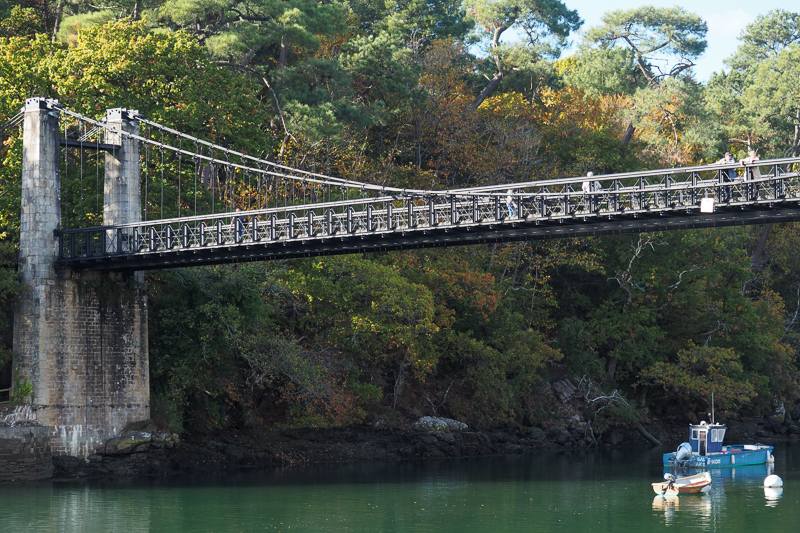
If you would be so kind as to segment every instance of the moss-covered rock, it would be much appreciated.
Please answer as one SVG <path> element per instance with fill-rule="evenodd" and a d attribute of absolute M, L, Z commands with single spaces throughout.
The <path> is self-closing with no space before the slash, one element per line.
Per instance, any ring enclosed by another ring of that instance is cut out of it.
<path fill-rule="evenodd" d="M 414 430 L 432 433 L 455 432 L 460 432 L 468 429 L 468 425 L 462 422 L 447 418 L 426 416 L 419 419 L 412 426 Z"/>

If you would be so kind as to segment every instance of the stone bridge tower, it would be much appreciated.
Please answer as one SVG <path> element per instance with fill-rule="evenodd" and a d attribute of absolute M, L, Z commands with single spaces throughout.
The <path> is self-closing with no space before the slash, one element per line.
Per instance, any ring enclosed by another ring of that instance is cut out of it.
<path fill-rule="evenodd" d="M 60 140 L 59 113 L 52 100 L 33 98 L 26 101 L 24 116 L 19 270 L 21 279 L 27 286 L 17 305 L 14 326 L 14 365 L 19 371 L 19 378 L 30 380 L 34 390 L 33 404 L 40 422 L 50 427 L 53 452 L 85 458 L 94 453 L 96 445 L 121 432 L 127 423 L 149 418 L 149 392 L 146 289 L 142 273 L 124 273 L 56 271 L 54 264 L 58 254 L 58 241 L 55 234 L 61 223 Z M 103 224 L 141 222 L 141 208 L 138 142 L 119 133 L 107 132 L 105 143 L 117 146 L 106 151 Z M 138 127 L 126 110 L 117 109 L 108 111 L 106 121 L 110 126 L 131 133 L 138 133 Z"/>

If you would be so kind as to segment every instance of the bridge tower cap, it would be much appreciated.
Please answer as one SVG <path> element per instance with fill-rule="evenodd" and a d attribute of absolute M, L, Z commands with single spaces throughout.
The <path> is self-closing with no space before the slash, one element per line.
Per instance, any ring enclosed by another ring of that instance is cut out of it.
<path fill-rule="evenodd" d="M 31 98 L 27 98 L 25 102 L 24 111 L 31 111 L 45 109 L 53 109 L 58 103 L 58 99 L 53 99 L 42 97 L 33 97 Z"/>
<path fill-rule="evenodd" d="M 138 115 L 138 110 L 131 110 L 123 108 L 113 108 L 107 110 L 107 119 L 112 120 L 134 120 Z"/>

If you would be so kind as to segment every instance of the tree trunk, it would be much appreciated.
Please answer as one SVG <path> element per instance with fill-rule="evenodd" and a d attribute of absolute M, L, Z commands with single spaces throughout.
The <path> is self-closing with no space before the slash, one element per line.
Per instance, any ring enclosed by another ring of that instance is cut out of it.
<path fill-rule="evenodd" d="M 608 362 L 607 376 L 612 382 L 614 379 L 615 374 L 618 362 L 618 359 L 615 357 Z"/>
<path fill-rule="evenodd" d="M 487 85 L 467 108 L 473 111 L 477 109 L 483 101 L 485 101 L 498 87 L 504 76 L 504 70 L 500 56 L 496 54 L 493 56 L 496 66 L 497 72 Z M 500 39 L 502 34 L 514 23 L 513 20 L 494 29 L 492 41 L 492 49 L 496 50 L 500 45 Z M 519 11 L 516 9 L 515 14 Z"/>
<path fill-rule="evenodd" d="M 756 247 L 751 258 L 751 270 L 760 272 L 763 268 L 763 254 L 765 246 L 772 224 L 765 224 L 762 230 Z M 790 155 L 792 157 L 798 157 L 800 154 L 800 106 L 796 107 L 795 129 L 795 133 Z"/>
<path fill-rule="evenodd" d="M 773 224 L 769 223 L 763 226 L 758 242 L 751 258 L 751 270 L 756 272 L 763 270 L 763 254 L 768 235 Z"/>
<path fill-rule="evenodd" d="M 141 5 L 142 0 L 135 0 L 131 16 L 131 20 L 135 21 L 140 19 L 140 15 Z"/>
<path fill-rule="evenodd" d="M 481 92 L 473 101 L 468 107 L 472 111 L 476 110 L 480 105 L 486 99 L 496 90 L 504 76 L 502 72 L 498 72 L 489 82 L 484 88 Z"/>
<path fill-rule="evenodd" d="M 399 365 L 398 372 L 396 376 L 393 388 L 393 410 L 397 410 L 397 400 L 402 390 L 403 384 L 404 384 L 405 370 L 406 363 L 402 360 Z"/>
<path fill-rule="evenodd" d="M 60 28 L 60 24 L 62 17 L 64 5 L 64 0 L 59 0 L 55 12 L 53 24 L 52 42 L 56 41 L 57 34 Z"/>
<path fill-rule="evenodd" d="M 647 440 L 655 446 L 661 446 L 662 444 L 661 442 L 648 432 L 645 430 L 641 423 L 637 422 L 636 427 L 637 431 Z"/>
<path fill-rule="evenodd" d="M 643 410 L 647 408 L 647 396 L 648 388 L 644 386 L 641 386 L 638 392 L 637 396 L 637 400 L 639 409 L 643 409 Z"/>
<path fill-rule="evenodd" d="M 622 154 L 624 158 L 628 146 L 632 138 L 635 131 L 635 127 L 633 126 L 632 122 L 629 122 L 625 130 L 622 141 Z"/>
<path fill-rule="evenodd" d="M 253 56 L 255 55 L 256 51 L 255 49 L 248 49 L 248 50 L 244 57 L 240 63 L 242 67 L 247 67 L 252 59 Z"/>
<path fill-rule="evenodd" d="M 286 37 L 282 35 L 281 41 L 278 61 L 277 68 L 280 69 L 286 66 L 288 59 L 288 45 L 286 42 Z"/>
<path fill-rule="evenodd" d="M 416 164 L 417 168 L 421 170 L 422 166 L 421 164 L 422 160 L 422 155 L 420 134 L 419 127 L 419 120 L 415 117 L 414 124 L 414 141 L 416 152 Z"/>

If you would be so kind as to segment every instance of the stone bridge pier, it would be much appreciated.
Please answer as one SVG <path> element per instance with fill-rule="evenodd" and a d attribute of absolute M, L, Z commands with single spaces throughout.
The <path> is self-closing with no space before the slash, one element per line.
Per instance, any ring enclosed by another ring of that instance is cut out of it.
<path fill-rule="evenodd" d="M 27 100 L 24 113 L 19 272 L 27 288 L 20 296 L 14 319 L 14 367 L 18 369 L 20 379 L 27 379 L 33 386 L 33 405 L 39 421 L 50 428 L 52 453 L 87 458 L 98 444 L 121 432 L 127 423 L 149 418 L 149 392 L 146 289 L 142 273 L 83 272 L 57 271 L 53 265 L 59 252 L 55 231 L 61 227 L 60 133 L 58 112 L 52 100 L 33 98 Z M 138 142 L 118 133 L 108 132 L 104 144 L 116 146 L 106 150 L 103 225 L 141 221 L 141 207 Z M 108 124 L 123 131 L 138 133 L 138 127 L 125 109 L 109 110 L 106 119 Z"/>

